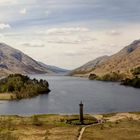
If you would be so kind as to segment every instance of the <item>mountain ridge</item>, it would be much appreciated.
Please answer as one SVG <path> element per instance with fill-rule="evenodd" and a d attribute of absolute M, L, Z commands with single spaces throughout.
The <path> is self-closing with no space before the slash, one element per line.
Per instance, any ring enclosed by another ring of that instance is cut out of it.
<path fill-rule="evenodd" d="M 65 73 L 69 72 L 69 70 L 61 68 L 56 66 L 50 65 L 48 65 L 42 62 L 37 62 L 44 67 L 46 67 L 46 68 L 54 73 L 58 74 Z"/>
<path fill-rule="evenodd" d="M 99 65 L 105 61 L 110 57 L 106 55 L 104 56 L 102 56 L 90 61 L 83 65 L 75 69 L 70 72 L 70 75 L 82 73 L 84 74 L 86 72 L 84 71 L 89 72 L 90 72 Z"/>
<path fill-rule="evenodd" d="M 0 43 L 0 76 L 4 76 L 5 75 L 17 73 L 22 74 L 38 74 L 49 73 L 50 71 L 44 67 L 42 66 L 35 60 L 29 56 L 25 54 L 19 50 L 16 49 L 4 43 Z"/>
<path fill-rule="evenodd" d="M 83 74 L 79 72 L 78 75 L 82 76 L 86 75 L 84 76 L 89 76 L 90 73 L 93 73 L 99 76 L 102 76 L 108 73 L 115 72 L 120 73 L 124 73 L 129 76 L 130 74 L 130 70 L 132 69 L 140 66 L 140 40 L 136 40 L 134 41 L 129 45 L 128 45 L 122 49 L 118 52 L 110 56 L 102 63 L 98 65 L 95 66 L 97 67 L 92 67 L 94 68 L 90 71 L 84 71 L 84 74 Z M 76 71 L 73 71 L 72 75 L 74 76 L 78 76 L 77 75 Z M 93 60 L 94 61 L 97 59 Z"/>

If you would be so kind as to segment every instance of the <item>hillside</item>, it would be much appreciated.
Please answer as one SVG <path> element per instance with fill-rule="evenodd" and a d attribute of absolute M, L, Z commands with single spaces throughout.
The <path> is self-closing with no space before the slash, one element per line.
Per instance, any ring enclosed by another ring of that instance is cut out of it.
<path fill-rule="evenodd" d="M 90 73 L 94 73 L 99 76 L 105 75 L 105 74 L 113 72 L 120 73 L 124 73 L 128 75 L 130 75 L 130 70 L 140 66 L 140 40 L 137 40 L 135 41 L 121 50 L 117 53 L 109 57 L 103 62 L 97 65 L 96 66 L 95 68 L 94 66 L 92 71 L 89 71 L 85 70 L 84 73 L 86 73 L 88 76 Z M 76 75 L 76 73 L 75 71 L 73 75 Z M 79 74 L 83 74 L 81 73 L 79 72 Z"/>
<path fill-rule="evenodd" d="M 99 75 L 103 75 L 107 73 L 114 72 L 118 72 L 125 73 L 129 75 L 130 74 L 130 70 L 140 66 L 140 40 L 136 40 L 138 41 L 135 41 L 131 44 L 127 46 L 123 49 L 117 53 L 113 55 L 103 64 L 97 67 L 94 71 L 95 73 Z"/>
<path fill-rule="evenodd" d="M 2 76 L 8 74 L 18 73 L 23 74 L 36 74 L 40 73 L 39 74 L 51 72 L 45 68 L 47 67 L 44 67 L 30 57 L 20 51 L 9 46 L 3 43 L 0 43 L 0 76 Z"/>
<path fill-rule="evenodd" d="M 70 75 L 79 75 L 83 74 L 84 75 L 85 74 L 86 76 L 86 74 L 91 72 L 92 71 L 98 66 L 104 62 L 108 60 L 109 56 L 101 56 L 103 57 L 96 58 L 96 59 L 89 62 L 78 68 L 73 70 L 73 71 L 70 72 Z"/>
<path fill-rule="evenodd" d="M 69 70 L 60 68 L 55 66 L 45 64 L 41 62 L 38 62 L 40 65 L 46 68 L 50 71 L 56 74 L 66 73 L 70 71 Z"/>

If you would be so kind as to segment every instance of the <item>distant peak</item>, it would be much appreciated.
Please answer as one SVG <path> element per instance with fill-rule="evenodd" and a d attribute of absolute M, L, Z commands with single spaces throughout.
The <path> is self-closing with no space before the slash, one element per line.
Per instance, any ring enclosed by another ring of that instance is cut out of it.
<path fill-rule="evenodd" d="M 132 42 L 127 48 L 127 52 L 130 53 L 137 49 L 140 45 L 138 44 L 140 44 L 140 40 L 136 40 Z"/>
<path fill-rule="evenodd" d="M 0 47 L 4 47 L 13 48 L 5 43 L 1 42 L 0 45 Z"/>
<path fill-rule="evenodd" d="M 0 42 L 0 47 L 2 44 L 2 46 L 7 44 Z"/>
<path fill-rule="evenodd" d="M 140 43 L 140 39 L 138 40 L 133 41 L 130 45 L 136 45 Z"/>

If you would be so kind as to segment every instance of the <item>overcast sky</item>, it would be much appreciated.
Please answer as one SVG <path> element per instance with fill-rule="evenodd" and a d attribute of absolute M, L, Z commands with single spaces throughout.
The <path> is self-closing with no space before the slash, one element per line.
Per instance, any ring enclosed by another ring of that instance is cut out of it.
<path fill-rule="evenodd" d="M 140 0 L 0 0 L 0 41 L 8 44 L 15 48 L 19 49 L 33 58 L 44 63 L 61 67 L 71 69 L 78 67 L 84 63 L 103 55 L 110 55 L 120 50 L 126 45 L 130 44 L 133 40 L 140 39 Z"/>

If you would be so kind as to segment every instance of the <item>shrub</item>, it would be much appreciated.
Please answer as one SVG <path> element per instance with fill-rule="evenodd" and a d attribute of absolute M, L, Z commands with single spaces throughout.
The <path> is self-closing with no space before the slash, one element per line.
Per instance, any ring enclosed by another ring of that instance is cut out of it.
<path fill-rule="evenodd" d="M 132 79 L 130 79 L 128 78 L 122 81 L 121 83 L 122 85 L 126 85 L 138 88 L 140 88 L 140 78 L 136 77 Z"/>
<path fill-rule="evenodd" d="M 140 75 L 140 67 L 138 67 L 132 70 L 131 69 L 131 73 L 135 76 Z"/>
<path fill-rule="evenodd" d="M 35 114 L 32 118 L 32 124 L 37 126 L 41 126 L 43 124 L 41 122 Z"/>
<path fill-rule="evenodd" d="M 103 76 L 99 78 L 99 80 L 108 81 L 120 81 L 124 79 L 125 77 L 125 75 L 124 74 L 120 74 L 115 72 L 113 72 L 109 74 L 106 74 Z"/>
<path fill-rule="evenodd" d="M 96 80 L 98 77 L 96 74 L 92 73 L 89 75 L 89 80 Z"/>

